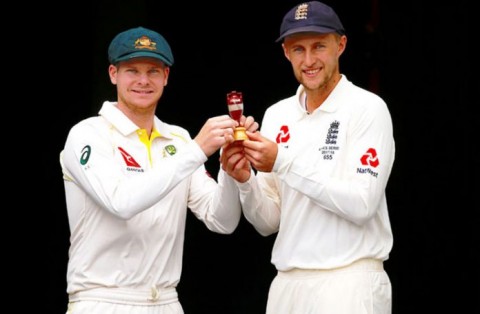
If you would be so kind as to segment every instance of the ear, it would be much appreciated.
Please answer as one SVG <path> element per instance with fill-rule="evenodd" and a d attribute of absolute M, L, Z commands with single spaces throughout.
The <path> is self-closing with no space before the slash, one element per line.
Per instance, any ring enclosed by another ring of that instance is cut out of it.
<path fill-rule="evenodd" d="M 168 82 L 169 73 L 170 71 L 170 67 L 165 67 L 164 70 L 165 79 L 164 82 L 164 86 L 167 86 Z"/>
<path fill-rule="evenodd" d="M 111 64 L 110 63 L 108 70 L 111 83 L 115 85 L 117 84 L 117 71 L 118 71 L 117 67 Z"/>
<path fill-rule="evenodd" d="M 342 55 L 346 48 L 347 42 L 347 37 L 344 35 L 340 36 L 340 37 L 338 41 L 338 57 L 340 57 Z"/>
<path fill-rule="evenodd" d="M 284 54 L 284 55 L 290 62 L 290 57 L 288 53 L 288 50 L 286 48 L 284 43 L 282 43 L 282 47 Z"/>

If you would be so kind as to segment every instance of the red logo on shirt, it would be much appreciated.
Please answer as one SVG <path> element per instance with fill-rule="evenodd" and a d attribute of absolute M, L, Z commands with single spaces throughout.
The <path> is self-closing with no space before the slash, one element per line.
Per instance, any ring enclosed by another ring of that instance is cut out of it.
<path fill-rule="evenodd" d="M 290 138 L 289 129 L 287 125 L 283 125 L 280 129 L 280 131 L 277 136 L 276 138 L 276 142 L 279 143 L 287 143 Z"/>
<path fill-rule="evenodd" d="M 132 167 L 134 167 L 141 168 L 141 167 L 130 154 L 126 152 L 123 148 L 119 147 L 118 148 L 127 166 Z"/>
<path fill-rule="evenodd" d="M 377 157 L 377 153 L 375 149 L 373 148 L 369 148 L 366 153 L 362 156 L 360 160 L 362 164 L 363 165 L 367 166 L 369 165 L 375 168 L 376 167 L 379 165 L 379 161 Z"/>

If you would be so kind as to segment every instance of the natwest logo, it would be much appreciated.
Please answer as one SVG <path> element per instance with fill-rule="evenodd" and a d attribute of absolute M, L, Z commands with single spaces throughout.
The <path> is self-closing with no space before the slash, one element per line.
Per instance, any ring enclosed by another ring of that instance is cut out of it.
<path fill-rule="evenodd" d="M 278 134 L 276 138 L 276 143 L 284 143 L 288 142 L 290 138 L 289 129 L 287 125 L 283 125 L 282 127 L 281 125 L 280 131 Z"/>
<path fill-rule="evenodd" d="M 379 164 L 379 161 L 377 157 L 377 153 L 375 149 L 373 148 L 369 148 L 365 154 L 360 158 L 362 165 L 369 166 L 376 168 Z"/>

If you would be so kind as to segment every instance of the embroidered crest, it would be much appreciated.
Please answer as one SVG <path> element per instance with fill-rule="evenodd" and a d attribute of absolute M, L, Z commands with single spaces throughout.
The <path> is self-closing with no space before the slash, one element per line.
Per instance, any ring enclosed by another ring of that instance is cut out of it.
<path fill-rule="evenodd" d="M 145 36 L 142 36 L 135 41 L 134 47 L 137 49 L 143 49 L 156 50 L 156 43 L 154 42 L 148 37 L 144 35 Z"/>
<path fill-rule="evenodd" d="M 165 147 L 165 151 L 170 155 L 172 155 L 176 154 L 177 150 L 176 152 L 176 147 L 173 145 L 168 145 Z"/>
<path fill-rule="evenodd" d="M 295 20 L 306 19 L 307 19 L 308 9 L 308 4 L 304 3 L 305 4 L 300 4 L 297 8 L 295 12 Z"/>

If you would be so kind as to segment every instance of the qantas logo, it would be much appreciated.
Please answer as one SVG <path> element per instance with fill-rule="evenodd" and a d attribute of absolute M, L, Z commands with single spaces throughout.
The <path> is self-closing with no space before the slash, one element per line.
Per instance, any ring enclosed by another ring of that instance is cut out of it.
<path fill-rule="evenodd" d="M 288 142 L 290 138 L 289 129 L 287 125 L 283 125 L 280 129 L 280 131 L 277 136 L 276 138 L 276 142 L 279 143 L 284 143 Z"/>
<path fill-rule="evenodd" d="M 119 147 L 118 148 L 125 162 L 128 167 L 141 168 L 141 167 L 130 154 L 126 152 L 123 148 Z"/>

